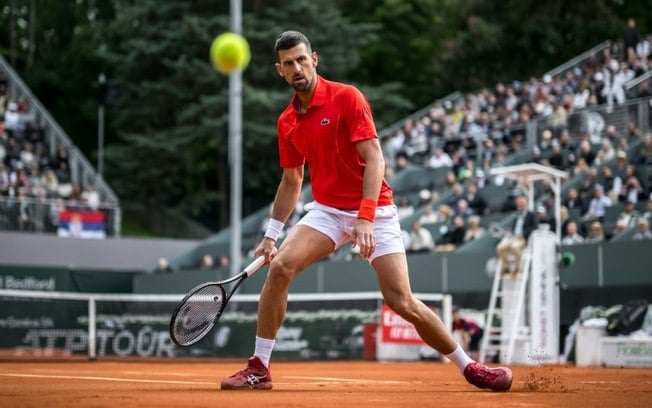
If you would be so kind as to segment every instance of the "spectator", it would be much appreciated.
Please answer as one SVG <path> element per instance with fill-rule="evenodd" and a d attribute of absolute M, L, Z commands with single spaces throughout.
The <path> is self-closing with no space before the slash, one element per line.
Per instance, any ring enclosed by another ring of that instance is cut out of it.
<path fill-rule="evenodd" d="M 399 219 L 403 219 L 413 214 L 414 212 L 414 208 L 412 204 L 410 202 L 408 197 L 406 196 L 402 196 L 399 198 L 399 202 L 397 208 L 398 215 Z"/>
<path fill-rule="evenodd" d="M 474 184 L 479 188 L 484 188 L 487 184 L 488 183 L 486 174 L 484 170 L 479 168 L 475 170 L 475 176 L 472 182 Z"/>
<path fill-rule="evenodd" d="M 460 307 L 456 305 L 453 308 L 452 319 L 453 317 L 453 332 L 458 334 L 461 338 L 460 344 L 464 350 L 468 354 L 474 359 L 477 359 L 477 355 L 482 337 L 484 332 L 477 322 L 470 318 L 462 316 Z"/>
<path fill-rule="evenodd" d="M 30 171 L 34 168 L 38 167 L 35 161 L 35 157 L 32 144 L 27 142 L 24 142 L 20 154 L 20 159 L 26 169 Z"/>
<path fill-rule="evenodd" d="M 451 206 L 451 208 L 455 209 L 457 208 L 457 204 L 459 201 L 464 199 L 464 189 L 461 184 L 457 184 L 452 187 L 452 196 L 447 200 L 447 204 Z"/>
<path fill-rule="evenodd" d="M 487 208 L 487 204 L 485 200 L 478 193 L 478 186 L 474 183 L 472 183 L 467 186 L 464 198 L 467 202 L 470 209 L 472 209 L 473 213 L 481 215 L 486 213 Z"/>
<path fill-rule="evenodd" d="M 636 176 L 630 176 L 625 183 L 619 195 L 620 201 L 637 203 L 642 196 L 644 192 L 644 190 L 640 182 Z"/>
<path fill-rule="evenodd" d="M 57 148 L 57 150 L 55 160 L 55 164 L 59 169 L 61 163 L 65 163 L 67 170 L 70 167 L 68 150 L 67 149 L 63 144 L 59 144 Z"/>
<path fill-rule="evenodd" d="M 465 220 L 467 220 L 472 214 L 473 216 L 473 210 L 468 207 L 468 203 L 465 199 L 461 199 L 457 201 L 455 212 L 456 215 L 461 217 Z"/>
<path fill-rule="evenodd" d="M 40 143 L 36 145 L 35 154 L 35 161 L 37 166 L 41 172 L 45 172 L 47 170 L 51 168 L 50 158 L 45 149 L 44 145 Z"/>
<path fill-rule="evenodd" d="M 4 118 L 4 128 L 10 131 L 15 132 L 21 132 L 25 129 L 25 124 L 19 111 L 16 102 L 10 102 L 5 113 Z"/>
<path fill-rule="evenodd" d="M 596 157 L 594 163 L 598 165 L 602 165 L 614 158 L 616 154 L 613 147 L 612 142 L 608 140 L 604 140 L 599 151 L 597 152 Z"/>
<path fill-rule="evenodd" d="M 528 209 L 528 200 L 525 195 L 521 194 L 516 197 L 515 202 L 517 215 L 511 229 L 507 232 L 498 245 L 496 250 L 501 262 L 503 274 L 511 273 L 513 278 L 519 273 L 520 267 L 521 253 L 532 231 L 538 227 L 538 219 L 536 214 Z M 513 266 L 511 266 L 510 260 L 513 260 Z"/>
<path fill-rule="evenodd" d="M 230 262 L 230 257 L 226 255 L 223 255 L 219 257 L 218 267 L 221 268 L 226 269 L 230 267 L 231 261 Z"/>
<path fill-rule="evenodd" d="M 592 166 L 596 156 L 592 149 L 591 144 L 589 140 L 584 139 L 580 143 L 577 153 L 577 158 L 583 158 L 588 166 Z"/>
<path fill-rule="evenodd" d="M 445 153 L 441 147 L 437 147 L 432 155 L 427 161 L 427 165 L 431 168 L 452 167 L 453 165 L 452 159 L 450 157 L 447 153 Z"/>
<path fill-rule="evenodd" d="M 573 167 L 572 172 L 573 176 L 580 174 L 588 174 L 590 171 L 590 167 L 586 162 L 586 160 L 582 157 L 578 157 Z"/>
<path fill-rule="evenodd" d="M 431 202 L 424 207 L 424 212 L 419 219 L 420 224 L 431 224 L 436 223 L 440 220 L 437 214 L 434 210 L 433 205 Z"/>
<path fill-rule="evenodd" d="M 648 220 L 652 220 L 652 193 L 650 197 L 646 202 L 646 208 L 641 217 L 646 219 Z"/>
<path fill-rule="evenodd" d="M 0 196 L 8 196 L 9 194 L 10 185 L 11 185 L 9 173 L 6 168 L 4 163 L 0 160 Z"/>
<path fill-rule="evenodd" d="M 560 144 L 555 138 L 552 143 L 550 154 L 548 155 L 547 162 L 549 165 L 557 169 L 564 169 L 564 157 L 562 152 Z"/>
<path fill-rule="evenodd" d="M 473 178 L 475 175 L 475 162 L 471 159 L 466 159 L 463 167 L 459 168 L 457 176 L 459 182 L 464 183 L 468 180 Z"/>
<path fill-rule="evenodd" d="M 616 222 L 616 229 L 612 232 L 614 236 L 628 228 L 635 226 L 638 220 L 641 216 L 639 212 L 637 211 L 633 202 L 631 201 L 626 201 L 623 207 L 623 211 L 619 215 Z"/>
<path fill-rule="evenodd" d="M 596 184 L 594 190 L 594 195 L 589 204 L 588 212 L 584 215 L 583 220 L 587 221 L 598 220 L 602 220 L 604 217 L 606 212 L 606 208 L 612 206 L 612 201 L 604 192 L 604 188 L 600 184 Z"/>
<path fill-rule="evenodd" d="M 407 155 L 403 152 L 398 152 L 395 158 L 395 173 L 397 173 L 410 166 Z"/>
<path fill-rule="evenodd" d="M 638 156 L 636 161 L 638 165 L 643 165 L 652 164 L 652 134 L 648 133 L 645 137 L 643 143 L 638 152 Z"/>
<path fill-rule="evenodd" d="M 628 164 L 629 165 L 627 153 L 622 150 L 618 150 L 616 154 L 616 162 L 613 167 L 613 171 L 614 175 L 616 175 L 620 177 L 624 180 L 626 173 Z"/>
<path fill-rule="evenodd" d="M 623 48 L 624 53 L 623 57 L 624 61 L 631 62 L 635 59 L 638 45 L 641 40 L 641 36 L 639 31 L 633 18 L 629 18 L 623 35 Z"/>
<path fill-rule="evenodd" d="M 51 169 L 47 169 L 43 177 L 43 184 L 46 190 L 46 194 L 48 198 L 54 198 L 58 196 L 58 192 L 59 186 L 58 179 L 55 172 Z"/>
<path fill-rule="evenodd" d="M 585 213 L 587 209 L 587 204 L 579 194 L 577 188 L 572 187 L 567 190 L 567 197 L 564 203 L 563 202 L 564 206 L 570 210 L 573 209 L 578 209 L 581 216 Z"/>
<path fill-rule="evenodd" d="M 156 272 L 159 273 L 167 273 L 172 272 L 172 269 L 170 268 L 168 259 L 164 257 L 160 257 L 159 259 L 158 257 Z"/>
<path fill-rule="evenodd" d="M 647 39 L 643 38 L 638 44 L 636 52 L 642 65 L 649 68 L 649 64 L 648 57 L 649 57 L 651 48 L 650 43 Z"/>
<path fill-rule="evenodd" d="M 422 207 L 431 202 L 432 198 L 432 193 L 430 190 L 426 189 L 422 189 L 419 193 L 419 200 L 417 208 L 418 207 Z"/>
<path fill-rule="evenodd" d="M 630 122 L 627 127 L 626 139 L 629 144 L 638 140 L 642 137 L 642 132 L 639 130 L 634 122 Z"/>
<path fill-rule="evenodd" d="M 14 170 L 9 175 L 10 183 L 10 196 L 16 196 L 23 192 L 28 193 L 31 189 L 31 181 L 26 172 L 22 163 L 23 162 L 18 162 Z"/>
<path fill-rule="evenodd" d="M 436 252 L 450 252 L 455 250 L 456 248 L 464 243 L 464 237 L 466 232 L 464 219 L 459 216 L 455 216 L 451 224 L 443 235 L 443 238 L 441 244 L 437 245 L 435 249 Z"/>
<path fill-rule="evenodd" d="M 477 215 L 473 215 L 468 218 L 468 227 L 465 234 L 463 239 L 465 243 L 481 237 L 485 232 L 484 227 L 483 229 L 480 225 L 481 218 Z"/>
<path fill-rule="evenodd" d="M 633 237 L 634 240 L 645 240 L 652 239 L 652 233 L 649 228 L 649 223 L 648 219 L 644 218 L 640 218 L 637 224 L 638 226 L 638 231 Z"/>
<path fill-rule="evenodd" d="M 606 195 L 608 195 L 611 199 L 614 202 L 618 201 L 618 197 L 623 189 L 623 182 L 620 176 L 614 176 L 613 172 L 610 167 L 605 165 L 606 166 L 602 166 L 600 170 L 602 174 L 602 185 L 604 189 Z"/>
<path fill-rule="evenodd" d="M 213 256 L 209 255 L 210 254 L 205 254 L 202 258 L 199 267 L 201 269 L 212 269 L 214 265 L 214 261 Z"/>
<path fill-rule="evenodd" d="M 603 226 L 601 222 L 596 220 L 591 223 L 585 242 L 590 243 L 599 243 L 604 241 L 605 237 L 604 238 Z"/>
<path fill-rule="evenodd" d="M 438 222 L 446 223 L 447 224 L 451 222 L 454 215 L 452 208 L 449 205 L 445 204 L 440 204 L 437 211 Z"/>
<path fill-rule="evenodd" d="M 569 221 L 566 225 L 565 234 L 561 241 L 562 245 L 571 245 L 580 244 L 584 242 L 584 237 L 578 233 L 577 223 L 573 221 Z"/>
<path fill-rule="evenodd" d="M 538 204 L 536 207 L 536 214 L 539 221 L 540 228 L 544 223 L 550 231 L 556 231 L 556 221 L 554 216 L 549 216 L 546 207 L 542 204 Z"/>
<path fill-rule="evenodd" d="M 630 69 L 627 62 L 621 62 L 618 71 L 614 74 L 612 82 L 612 92 L 616 99 L 616 102 L 620 105 L 624 104 L 626 98 L 625 89 L 625 85 L 630 81 L 635 78 L 635 72 Z"/>
<path fill-rule="evenodd" d="M 87 183 L 85 190 L 81 193 L 80 197 L 82 202 L 86 204 L 90 209 L 95 210 L 99 209 L 100 203 L 100 195 L 95 189 L 92 183 Z"/>
<path fill-rule="evenodd" d="M 410 234 L 410 245 L 408 248 L 408 252 L 414 253 L 425 252 L 430 252 L 434 249 L 435 245 L 433 237 L 429 230 L 423 227 L 419 221 L 417 221 L 412 224 L 412 228 Z"/>

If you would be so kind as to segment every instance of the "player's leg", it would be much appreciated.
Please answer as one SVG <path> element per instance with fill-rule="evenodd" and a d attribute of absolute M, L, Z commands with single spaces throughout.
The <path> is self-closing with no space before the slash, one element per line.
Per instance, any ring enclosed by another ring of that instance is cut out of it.
<path fill-rule="evenodd" d="M 448 329 L 432 310 L 413 296 L 410 285 L 406 255 L 401 253 L 394 253 L 375 258 L 372 262 L 372 266 L 376 272 L 381 292 L 387 305 L 399 315 L 414 325 L 421 338 L 429 345 L 442 354 L 449 354 L 456 350 L 458 344 Z"/>
<path fill-rule="evenodd" d="M 292 228 L 288 236 L 281 245 L 278 252 L 270 264 L 266 280 L 261 293 L 258 312 L 257 336 L 270 339 L 274 338 L 284 319 L 287 305 L 288 288 L 293 279 L 302 271 L 310 265 L 333 252 L 335 245 L 329 236 L 308 226 L 300 224 Z"/>
<path fill-rule="evenodd" d="M 512 379 L 511 371 L 506 368 L 489 368 L 472 360 L 455 340 L 451 333 L 433 311 L 413 296 L 409 283 L 407 262 L 404 254 L 396 253 L 377 257 L 371 263 L 377 274 L 380 288 L 386 303 L 392 309 L 406 320 L 412 323 L 423 340 L 429 345 L 444 355 L 456 364 L 468 382 L 480 388 L 486 388 L 496 391 L 507 391 L 511 387 Z"/>
<path fill-rule="evenodd" d="M 481 388 L 487 388 L 497 391 L 506 391 L 511 387 L 512 377 L 511 371 L 506 368 L 489 368 L 472 360 L 456 341 L 448 329 L 433 311 L 413 296 L 410 285 L 407 261 L 403 245 L 398 219 L 394 218 L 376 219 L 374 224 L 377 246 L 370 259 L 370 263 L 375 270 L 377 275 L 380 289 L 386 302 L 391 308 L 405 319 L 413 324 L 419 334 L 426 343 L 444 355 L 456 364 L 469 383 Z"/>
<path fill-rule="evenodd" d="M 269 369 L 269 361 L 274 344 L 276 334 L 284 319 L 287 306 L 288 288 L 293 279 L 308 266 L 332 252 L 335 246 L 332 239 L 327 235 L 307 225 L 298 224 L 293 227 L 279 249 L 275 257 L 270 263 L 265 283 L 261 292 L 258 310 L 257 331 L 254 355 L 249 359 L 247 367 L 222 381 L 221 388 L 230 390 L 259 389 L 267 390 L 272 388 L 271 373 Z"/>

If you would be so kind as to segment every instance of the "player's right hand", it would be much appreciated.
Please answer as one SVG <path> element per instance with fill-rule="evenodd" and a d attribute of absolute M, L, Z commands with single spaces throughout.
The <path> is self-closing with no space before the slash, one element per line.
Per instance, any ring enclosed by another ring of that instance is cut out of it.
<path fill-rule="evenodd" d="M 275 241 L 269 238 L 265 237 L 259 244 L 255 251 L 254 257 L 256 258 L 260 256 L 264 256 L 267 264 L 273 259 L 277 252 L 277 249 L 275 245 Z"/>

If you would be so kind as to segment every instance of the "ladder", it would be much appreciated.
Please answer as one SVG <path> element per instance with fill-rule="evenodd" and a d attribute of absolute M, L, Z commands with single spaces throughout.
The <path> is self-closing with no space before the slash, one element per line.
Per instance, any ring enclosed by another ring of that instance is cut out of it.
<path fill-rule="evenodd" d="M 498 259 L 494 276 L 489 304 L 479 356 L 479 361 L 485 363 L 489 354 L 501 356 L 505 359 L 501 363 L 510 364 L 513 360 L 516 341 L 521 340 L 529 341 L 531 337 L 529 327 L 521 325 L 520 317 L 525 309 L 526 294 L 532 261 L 532 249 L 529 243 L 522 250 L 519 275 L 515 279 L 514 285 L 505 285 L 505 280 L 513 278 L 501 276 L 502 268 L 502 261 Z M 511 324 L 506 331 L 504 327 Z M 509 289 L 505 286 L 515 286 Z"/>

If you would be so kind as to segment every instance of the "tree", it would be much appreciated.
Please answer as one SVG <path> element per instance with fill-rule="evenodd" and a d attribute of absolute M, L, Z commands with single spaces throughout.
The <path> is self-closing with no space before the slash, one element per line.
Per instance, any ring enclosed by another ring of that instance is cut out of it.
<path fill-rule="evenodd" d="M 125 208 L 142 211 L 162 205 L 199 217 L 217 207 L 221 208 L 220 222 L 210 226 L 217 229 L 228 221 L 228 78 L 217 74 L 210 65 L 207 54 L 212 38 L 228 29 L 228 11 L 215 6 L 215 2 L 178 0 L 163 2 L 146 0 L 135 2 L 118 2 L 116 18 L 108 29 L 107 43 L 100 52 L 120 88 L 119 109 L 114 109 L 112 126 L 121 141 L 106 148 L 107 177 L 120 196 Z M 326 7 L 327 0 L 298 2 L 288 6 L 287 2 L 256 4 L 245 10 L 243 28 L 252 50 L 252 61 L 243 75 L 243 174 L 245 205 L 267 204 L 274 193 L 280 176 L 277 156 L 269 153 L 276 150 L 275 126 L 277 116 L 289 101 L 290 91 L 274 72 L 272 47 L 275 36 L 289 26 L 305 31 L 320 48 L 320 70 L 335 78 L 343 78 L 357 66 L 356 48 L 372 28 L 363 24 L 349 24 L 340 14 L 338 8 Z M 260 197 L 258 204 L 250 197 Z"/>

